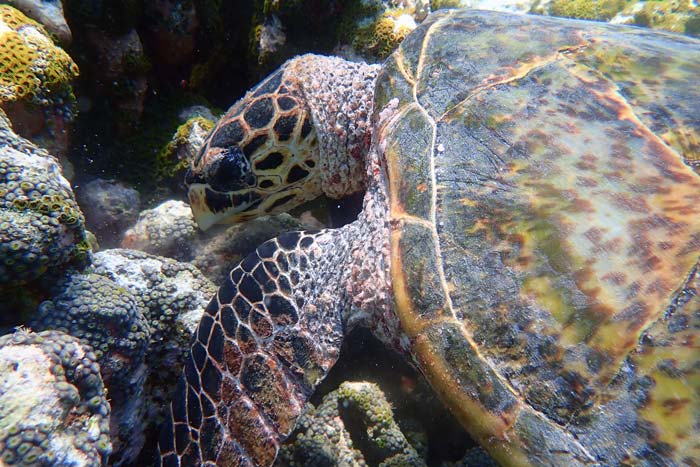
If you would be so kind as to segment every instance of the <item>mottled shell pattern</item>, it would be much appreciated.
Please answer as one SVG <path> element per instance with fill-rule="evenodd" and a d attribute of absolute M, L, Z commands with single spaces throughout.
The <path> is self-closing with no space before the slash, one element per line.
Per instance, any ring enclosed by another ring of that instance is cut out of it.
<path fill-rule="evenodd" d="M 693 168 L 700 159 L 700 41 L 669 34 L 586 22 L 465 10 L 433 15 L 388 59 L 376 82 L 375 115 L 394 113 L 376 124 L 389 184 L 393 286 L 399 319 L 410 340 L 415 361 L 458 418 L 493 455 L 505 465 L 628 465 L 661 466 L 700 465 L 700 304 L 697 265 L 700 254 L 700 178 Z"/>

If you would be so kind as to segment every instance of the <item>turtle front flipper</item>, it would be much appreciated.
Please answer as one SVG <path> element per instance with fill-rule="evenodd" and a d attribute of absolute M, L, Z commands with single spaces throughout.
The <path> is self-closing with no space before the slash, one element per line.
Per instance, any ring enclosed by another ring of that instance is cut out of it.
<path fill-rule="evenodd" d="M 291 232 L 264 243 L 237 266 L 209 304 L 192 341 L 184 372 L 171 405 L 171 414 L 161 434 L 159 450 L 163 466 L 223 465 L 228 466 L 268 466 L 275 460 L 279 445 L 291 431 L 309 396 L 337 359 L 343 335 L 342 315 L 347 303 L 341 284 L 346 274 L 344 268 L 339 266 L 349 251 L 336 231 Z"/>

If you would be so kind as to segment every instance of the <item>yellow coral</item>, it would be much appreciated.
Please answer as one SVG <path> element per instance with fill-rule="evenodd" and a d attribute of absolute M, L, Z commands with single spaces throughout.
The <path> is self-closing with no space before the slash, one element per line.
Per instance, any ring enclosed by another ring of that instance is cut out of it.
<path fill-rule="evenodd" d="M 68 54 L 54 44 L 42 26 L 9 5 L 0 5 L 0 103 L 15 101 L 28 96 L 37 96 L 43 94 L 49 89 L 62 86 L 78 76 L 78 67 Z"/>
<path fill-rule="evenodd" d="M 375 21 L 369 25 L 358 29 L 353 45 L 355 49 L 363 53 L 367 53 L 376 57 L 381 60 L 387 57 L 403 40 L 410 31 L 415 27 L 415 23 L 407 12 L 400 10 L 390 11 L 384 13 Z M 410 17 L 410 22 L 405 19 Z"/>

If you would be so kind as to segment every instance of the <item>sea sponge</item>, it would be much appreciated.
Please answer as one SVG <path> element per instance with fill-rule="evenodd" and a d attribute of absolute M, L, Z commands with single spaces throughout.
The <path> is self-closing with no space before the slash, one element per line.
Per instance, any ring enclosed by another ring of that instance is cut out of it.
<path fill-rule="evenodd" d="M 29 97 L 41 103 L 49 97 L 53 91 L 64 91 L 70 81 L 77 77 L 79 73 L 78 67 L 67 53 L 55 45 L 42 26 L 11 6 L 0 4 L 0 105 Z"/>

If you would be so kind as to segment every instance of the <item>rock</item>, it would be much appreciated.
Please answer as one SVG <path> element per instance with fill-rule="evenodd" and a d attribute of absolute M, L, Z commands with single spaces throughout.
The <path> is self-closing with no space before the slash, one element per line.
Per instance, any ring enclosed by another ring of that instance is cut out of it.
<path fill-rule="evenodd" d="M 91 69 L 97 94 L 105 96 L 109 100 L 114 113 L 113 120 L 116 128 L 123 133 L 128 133 L 134 130 L 142 117 L 144 101 L 148 85 L 146 73 L 150 66 L 144 51 L 140 37 L 136 30 L 132 29 L 125 33 L 114 33 L 90 27 L 85 31 L 93 62 Z"/>
<path fill-rule="evenodd" d="M 133 461 L 144 445 L 143 423 L 145 410 L 144 386 L 147 373 L 145 357 L 150 335 L 150 328 L 134 295 L 111 280 L 96 274 L 77 273 L 68 276 L 60 286 L 61 291 L 52 299 L 42 303 L 30 325 L 35 330 L 59 330 L 79 339 L 93 349 L 99 363 L 103 380 L 108 391 L 112 412 L 110 420 L 110 435 L 115 448 L 110 460 L 113 465 L 121 465 Z"/>
<path fill-rule="evenodd" d="M 107 248 L 117 246 L 125 230 L 137 220 L 140 206 L 140 196 L 138 191 L 115 180 L 95 179 L 81 187 L 77 192 L 77 198 L 85 216 L 87 228 L 95 234 L 100 245 Z"/>
<path fill-rule="evenodd" d="M 115 33 L 124 33 L 134 28 L 142 18 L 142 0 L 92 0 L 88 1 L 78 0 L 65 0 L 64 9 L 69 22 L 73 25 L 74 34 L 78 36 L 78 30 L 88 26 Z"/>
<path fill-rule="evenodd" d="M 200 232 L 191 212 L 189 205 L 181 201 L 169 200 L 152 209 L 142 211 L 136 224 L 126 231 L 121 244 L 122 248 L 134 249 L 191 263 L 208 278 L 215 283 L 222 282 L 234 265 L 265 241 L 287 231 L 318 228 L 318 222 L 311 216 L 306 216 L 309 220 L 305 222 L 286 214 L 265 217 L 228 227 L 222 226 L 212 229 L 205 234 Z"/>
<path fill-rule="evenodd" d="M 169 66 L 189 65 L 193 58 L 196 44 L 196 39 L 199 23 L 194 3 L 187 0 L 152 0 L 145 3 L 144 21 L 145 33 L 145 41 L 151 50 L 155 61 L 161 64 Z"/>
<path fill-rule="evenodd" d="M 279 215 L 263 217 L 225 228 L 212 229 L 198 239 L 196 247 L 192 249 L 195 257 L 190 261 L 211 280 L 218 284 L 225 280 L 232 268 L 247 255 L 264 242 L 284 232 L 296 230 L 304 230 L 307 226 L 297 219 L 285 213 Z"/>
<path fill-rule="evenodd" d="M 90 348 L 75 338 L 58 331 L 35 333 L 20 330 L 0 338 L 0 465 L 59 465 L 79 467 L 97 467 L 105 465 L 111 450 L 108 428 L 110 409 L 106 396 L 96 356 Z"/>
<path fill-rule="evenodd" d="M 160 151 L 157 157 L 157 176 L 161 183 L 171 187 L 174 192 L 181 193 L 187 192 L 184 183 L 185 173 L 201 148 L 207 135 L 215 125 L 214 121 L 200 116 L 194 116 L 178 127 L 170 142 Z"/>
<path fill-rule="evenodd" d="M 482 447 L 476 447 L 467 451 L 466 455 L 459 461 L 452 463 L 443 463 L 443 467 L 500 467 Z"/>
<path fill-rule="evenodd" d="M 78 76 L 78 67 L 67 53 L 55 45 L 42 26 L 16 9 L 8 5 L 0 5 L 0 108 L 4 110 L 12 122 L 16 132 L 39 143 L 58 156 L 65 156 L 68 145 L 68 126 L 73 119 L 75 112 L 75 100 L 70 83 Z"/>
<path fill-rule="evenodd" d="M 16 135 L 0 109 L 0 287 L 24 284 L 39 277 L 48 270 L 58 270 L 73 262 L 79 263 L 85 259 L 89 251 L 87 246 L 83 215 L 79 208 L 70 185 L 61 172 L 61 168 L 56 159 L 30 142 Z"/>
<path fill-rule="evenodd" d="M 276 15 L 272 14 L 264 21 L 259 30 L 257 47 L 260 60 L 264 61 L 267 56 L 274 54 L 286 43 L 286 36 L 280 20 Z"/>
<path fill-rule="evenodd" d="M 295 429 L 289 440 L 282 448 L 274 467 L 318 466 L 329 467 L 363 467 L 369 465 L 377 465 L 381 467 L 425 467 L 425 461 L 408 441 L 394 419 L 391 406 L 377 385 L 369 382 L 345 382 L 336 390 L 325 396 L 316 409 L 309 403 L 305 412 L 299 419 Z"/>
<path fill-rule="evenodd" d="M 66 46 L 71 44 L 72 38 L 72 33 L 65 19 L 61 0 L 9 0 L 9 3 L 28 16 L 41 24 L 52 34 L 58 38 L 62 45 Z"/>
<path fill-rule="evenodd" d="M 178 114 L 178 118 L 184 123 L 194 117 L 201 117 L 207 120 L 214 122 L 218 121 L 218 116 L 213 113 L 211 109 L 203 105 L 194 105 L 184 109 Z"/>
<path fill-rule="evenodd" d="M 152 209 L 145 210 L 140 213 L 136 224 L 126 231 L 121 243 L 122 248 L 136 249 L 157 255 L 169 257 L 184 261 L 192 260 L 192 251 L 198 233 L 198 229 L 191 212 L 189 205 L 181 201 L 169 200 Z"/>

